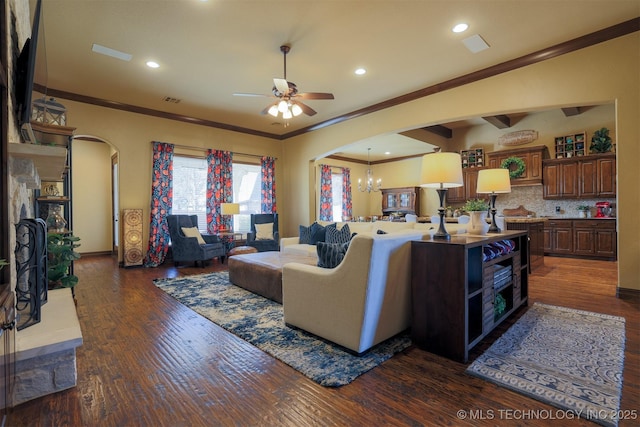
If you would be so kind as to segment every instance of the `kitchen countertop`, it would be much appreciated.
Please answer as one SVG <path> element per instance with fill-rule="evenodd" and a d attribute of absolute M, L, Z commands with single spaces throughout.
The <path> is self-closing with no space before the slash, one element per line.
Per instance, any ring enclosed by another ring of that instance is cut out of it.
<path fill-rule="evenodd" d="M 505 221 L 505 222 L 518 223 L 537 223 L 546 221 L 546 220 L 550 218 L 540 217 L 503 217 Z"/>
<path fill-rule="evenodd" d="M 618 218 L 614 217 L 593 217 L 589 218 L 577 217 L 564 217 L 560 216 L 554 217 L 548 216 L 550 217 L 540 217 L 540 218 L 548 220 L 615 220 Z"/>

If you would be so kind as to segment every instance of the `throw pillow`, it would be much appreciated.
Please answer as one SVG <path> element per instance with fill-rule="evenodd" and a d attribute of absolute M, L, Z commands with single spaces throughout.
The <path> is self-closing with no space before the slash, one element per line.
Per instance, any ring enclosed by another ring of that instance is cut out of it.
<path fill-rule="evenodd" d="M 311 230 L 311 226 L 307 227 L 300 225 L 299 228 L 299 243 L 302 244 L 310 244 Z"/>
<path fill-rule="evenodd" d="M 183 233 L 186 237 L 195 237 L 200 245 L 204 244 L 206 243 L 203 238 L 199 231 L 196 227 L 181 227 L 181 229 Z"/>
<path fill-rule="evenodd" d="M 318 242 L 325 241 L 325 227 L 321 225 L 315 222 L 308 227 L 303 226 L 299 226 L 299 244 L 309 244 L 314 245 Z"/>
<path fill-rule="evenodd" d="M 336 243 L 318 242 L 316 246 L 317 246 L 318 261 L 317 266 L 323 268 L 335 268 L 341 263 L 347 251 L 350 242 L 342 243 L 340 244 Z"/>
<path fill-rule="evenodd" d="M 310 244 L 314 245 L 318 243 L 319 242 L 325 242 L 326 228 L 320 224 L 316 222 L 314 222 L 311 226 Z"/>
<path fill-rule="evenodd" d="M 325 242 L 330 243 L 336 243 L 340 244 L 348 242 L 351 238 L 351 234 L 350 232 L 349 225 L 345 224 L 339 231 L 334 223 L 326 227 L 326 231 Z"/>
<path fill-rule="evenodd" d="M 256 231 L 256 240 L 274 240 L 273 231 L 273 227 L 274 227 L 273 223 L 266 223 L 262 224 L 254 224 Z"/>

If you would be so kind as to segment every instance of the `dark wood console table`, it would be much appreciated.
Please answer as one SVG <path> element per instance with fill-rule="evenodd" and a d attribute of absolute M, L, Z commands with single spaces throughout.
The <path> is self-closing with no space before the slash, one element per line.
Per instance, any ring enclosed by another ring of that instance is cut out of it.
<path fill-rule="evenodd" d="M 412 241 L 412 339 L 419 348 L 462 362 L 467 362 L 469 350 L 521 305 L 527 303 L 528 293 L 528 256 L 527 231 L 506 231 L 502 233 L 483 236 L 453 235 L 450 241 L 436 240 Z M 513 240 L 516 248 L 511 252 L 483 263 L 483 246 L 506 239 Z M 503 306 L 503 310 L 495 310 L 496 304 Z"/>

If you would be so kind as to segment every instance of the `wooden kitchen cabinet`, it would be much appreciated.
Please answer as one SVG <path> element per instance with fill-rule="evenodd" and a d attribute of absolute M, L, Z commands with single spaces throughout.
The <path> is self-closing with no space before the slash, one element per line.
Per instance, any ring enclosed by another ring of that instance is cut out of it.
<path fill-rule="evenodd" d="M 616 160 L 615 153 L 608 153 L 600 156 L 597 160 L 597 183 L 598 197 L 616 197 L 617 193 L 616 168 Z"/>
<path fill-rule="evenodd" d="M 572 220 L 561 220 L 549 220 L 545 223 L 544 230 L 544 242 L 545 254 L 559 254 L 570 255 L 574 253 L 573 244 L 573 229 Z"/>
<path fill-rule="evenodd" d="M 544 228 L 544 249 L 545 255 L 549 255 L 613 260 L 617 259 L 617 236 L 615 219 L 586 219 L 582 220 L 562 219 L 546 221 Z"/>
<path fill-rule="evenodd" d="M 615 228 L 615 220 L 576 220 L 573 222 L 574 234 L 574 251 L 576 255 L 582 255 L 590 257 L 615 258 L 617 254 L 617 234 Z"/>
<path fill-rule="evenodd" d="M 577 162 L 553 161 L 545 162 L 543 169 L 543 198 L 550 199 L 577 198 L 579 193 L 578 188 L 578 166 Z"/>
<path fill-rule="evenodd" d="M 581 198 L 587 199 L 598 198 L 611 198 L 616 197 L 616 161 L 614 152 L 602 154 L 562 159 L 552 159 L 543 161 L 543 199 L 550 199 Z"/>
<path fill-rule="evenodd" d="M 510 157 L 519 157 L 525 162 L 525 171 L 520 177 L 511 179 L 511 186 L 526 185 L 534 185 L 543 183 L 543 161 L 549 157 L 547 146 L 532 147 L 487 153 L 488 160 L 487 164 L 489 168 L 500 168 L 503 161 Z"/>
<path fill-rule="evenodd" d="M 484 194 L 479 197 L 476 191 L 477 187 L 478 173 L 482 168 L 465 168 L 463 171 L 463 181 L 464 183 L 462 187 L 449 188 L 447 191 L 446 202 L 447 204 L 458 203 L 465 203 L 468 199 L 485 198 L 488 196 Z"/>

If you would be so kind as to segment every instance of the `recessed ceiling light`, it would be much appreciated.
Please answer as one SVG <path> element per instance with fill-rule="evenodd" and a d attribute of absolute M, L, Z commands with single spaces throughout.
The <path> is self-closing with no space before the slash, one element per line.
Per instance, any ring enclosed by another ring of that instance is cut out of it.
<path fill-rule="evenodd" d="M 357 75 L 364 75 L 366 73 L 366 69 L 362 68 L 359 68 L 354 71 L 354 73 Z"/>
<path fill-rule="evenodd" d="M 157 62 L 153 61 L 147 61 L 146 64 L 148 67 L 153 68 L 159 68 L 160 65 Z"/>
<path fill-rule="evenodd" d="M 452 31 L 455 33 L 460 33 L 466 31 L 468 28 L 468 24 L 464 23 L 459 23 L 452 28 Z"/>
<path fill-rule="evenodd" d="M 392 153 L 388 151 L 383 154 L 387 155 L 390 155 Z"/>

